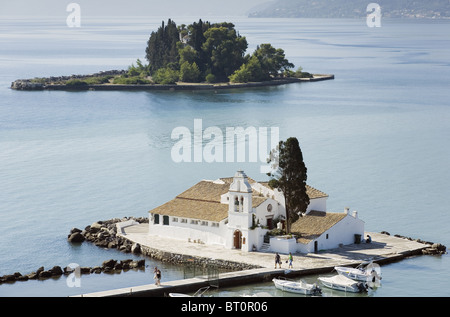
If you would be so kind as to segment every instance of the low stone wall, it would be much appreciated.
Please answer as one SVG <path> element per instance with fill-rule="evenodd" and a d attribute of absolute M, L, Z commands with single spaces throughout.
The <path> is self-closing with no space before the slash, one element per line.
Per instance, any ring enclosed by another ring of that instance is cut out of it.
<path fill-rule="evenodd" d="M 263 268 L 260 266 L 256 266 L 243 263 L 222 260 L 206 258 L 202 257 L 196 257 L 163 251 L 145 246 L 141 246 L 141 250 L 143 255 L 149 256 L 149 257 L 160 261 L 178 265 L 189 265 L 206 268 L 209 267 L 214 267 L 218 269 L 233 271 L 238 271 L 259 268 Z"/>

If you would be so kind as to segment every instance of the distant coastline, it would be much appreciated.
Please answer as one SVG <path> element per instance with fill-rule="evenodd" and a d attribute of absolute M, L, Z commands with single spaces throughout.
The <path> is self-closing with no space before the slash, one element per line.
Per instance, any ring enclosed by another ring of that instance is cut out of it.
<path fill-rule="evenodd" d="M 56 77 L 29 79 L 20 79 L 11 83 L 11 89 L 15 90 L 32 91 L 48 90 L 71 91 L 163 91 L 184 91 L 207 90 L 237 89 L 284 85 L 293 83 L 306 82 L 313 82 L 327 80 L 331 80 L 336 77 L 332 74 L 312 74 L 312 77 L 304 78 L 286 77 L 288 78 L 275 78 L 268 81 L 241 83 L 187 83 L 179 82 L 175 84 L 113 84 L 109 82 L 100 84 L 69 85 L 65 83 L 70 80 L 79 79 L 94 78 L 121 75 L 123 71 L 113 70 L 90 75 L 77 75 Z"/>
<path fill-rule="evenodd" d="M 352 18 L 365 19 L 368 13 L 367 8 L 370 1 L 362 0 L 336 0 L 332 1 L 326 0 L 317 0 L 313 1 L 303 0 L 275 0 L 255 7 L 249 10 L 249 18 L 332 18 L 336 19 L 343 18 Z M 381 8 L 382 18 L 409 19 L 425 19 L 450 20 L 450 3 L 446 0 L 423 1 L 403 0 L 377 0 L 376 2 Z"/>

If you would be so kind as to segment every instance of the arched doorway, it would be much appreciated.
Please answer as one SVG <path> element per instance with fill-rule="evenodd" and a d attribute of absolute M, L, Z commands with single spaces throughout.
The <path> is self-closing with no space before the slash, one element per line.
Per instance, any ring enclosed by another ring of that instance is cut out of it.
<path fill-rule="evenodd" d="M 241 231 L 237 230 L 234 233 L 234 242 L 233 244 L 235 249 L 241 249 L 242 245 L 242 235 Z"/>

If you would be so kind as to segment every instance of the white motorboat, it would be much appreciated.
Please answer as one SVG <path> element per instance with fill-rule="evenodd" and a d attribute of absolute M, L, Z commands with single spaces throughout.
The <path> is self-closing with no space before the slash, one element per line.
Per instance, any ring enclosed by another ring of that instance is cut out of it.
<path fill-rule="evenodd" d="M 322 291 L 321 290 L 319 286 L 315 284 L 309 284 L 302 280 L 298 281 L 294 281 L 282 278 L 275 278 L 272 280 L 274 283 L 276 288 L 280 290 L 289 292 L 294 293 L 308 295 L 320 295 Z"/>
<path fill-rule="evenodd" d="M 318 277 L 319 281 L 326 287 L 337 290 L 348 292 L 358 293 L 365 292 L 369 289 L 367 283 L 359 281 L 356 281 L 342 275 L 336 275 L 331 277 Z"/>
<path fill-rule="evenodd" d="M 349 267 L 337 267 L 333 268 L 337 271 L 337 273 L 341 275 L 357 281 L 368 282 L 377 280 L 381 280 L 381 273 L 379 269 L 379 266 L 371 262 L 366 266 L 362 264 L 355 268 Z"/>

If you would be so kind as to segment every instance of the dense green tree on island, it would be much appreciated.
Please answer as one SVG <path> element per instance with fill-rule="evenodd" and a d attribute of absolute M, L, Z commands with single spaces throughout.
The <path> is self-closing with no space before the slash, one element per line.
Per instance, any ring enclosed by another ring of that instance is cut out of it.
<path fill-rule="evenodd" d="M 222 23 L 209 28 L 204 34 L 206 41 L 202 44 L 202 49 L 207 59 L 206 60 L 207 68 L 209 72 L 215 75 L 217 80 L 228 81 L 228 77 L 245 62 L 244 56 L 248 46 L 248 44 L 245 37 L 238 35 L 232 23 Z"/>
<path fill-rule="evenodd" d="M 281 72 L 294 68 L 294 65 L 285 58 L 285 54 L 284 50 L 275 48 L 270 44 L 261 44 L 261 46 L 258 46 L 254 54 L 258 59 L 261 65 L 262 71 L 265 75 L 269 75 L 267 79 L 271 76 L 276 77 Z"/>
<path fill-rule="evenodd" d="M 282 49 L 277 49 L 268 44 L 261 44 L 252 55 L 244 56 L 248 46 L 246 38 L 240 35 L 235 29 L 235 24 L 227 22 L 217 23 L 204 22 L 200 20 L 187 26 L 183 24 L 177 27 L 174 21 L 169 19 L 166 25 L 163 21 L 157 32 L 152 32 L 147 44 L 146 55 L 149 65 L 144 67 L 155 83 L 173 84 L 179 80 L 186 82 L 226 82 L 230 81 L 235 82 L 262 81 L 269 80 L 282 74 L 286 74 L 294 65 L 287 60 Z"/>
<path fill-rule="evenodd" d="M 146 58 L 149 63 L 150 72 L 152 73 L 170 64 L 178 64 L 179 55 L 177 45 L 180 39 L 178 29 L 175 23 L 170 18 L 166 26 L 162 21 L 162 25 L 156 32 L 152 32 L 147 44 L 146 53 Z"/>
<path fill-rule="evenodd" d="M 270 186 L 281 191 L 285 197 L 286 217 L 286 232 L 291 234 L 291 224 L 297 220 L 301 214 L 305 213 L 310 201 L 306 191 L 307 169 L 304 163 L 302 153 L 297 138 L 293 137 L 284 141 L 280 141 L 275 154 L 273 150 L 268 163 L 273 163 L 274 160 L 277 160 L 276 169 L 273 173 L 267 173 L 272 178 L 269 182 Z"/>
<path fill-rule="evenodd" d="M 264 81 L 269 80 L 273 77 L 277 77 L 280 73 L 284 73 L 295 66 L 285 58 L 284 50 L 275 48 L 270 44 L 260 44 L 255 51 L 252 56 L 246 56 L 247 62 L 244 64 L 230 76 L 230 81 L 235 82 Z"/>

